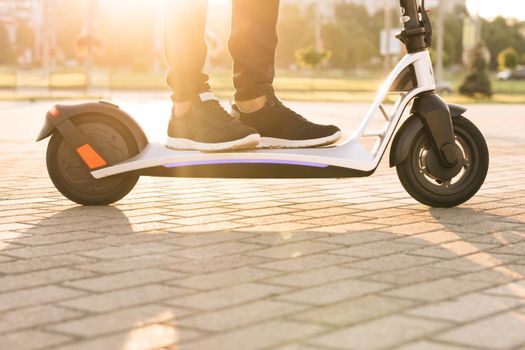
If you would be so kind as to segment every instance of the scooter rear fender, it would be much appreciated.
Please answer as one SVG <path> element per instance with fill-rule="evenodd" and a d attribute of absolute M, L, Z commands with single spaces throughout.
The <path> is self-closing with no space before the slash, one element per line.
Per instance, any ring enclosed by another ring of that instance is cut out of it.
<path fill-rule="evenodd" d="M 38 142 L 52 135 L 58 125 L 76 116 L 84 114 L 101 114 L 116 119 L 127 127 L 137 142 L 139 149 L 143 149 L 148 143 L 147 138 L 140 126 L 131 116 L 116 105 L 106 102 L 98 102 L 96 103 L 89 103 L 74 105 L 55 105 L 51 110 L 47 112 L 45 122 L 36 140 Z"/>
<path fill-rule="evenodd" d="M 413 113 L 404 123 L 396 134 L 391 147 L 389 163 L 390 167 L 393 167 L 404 162 L 409 155 L 411 142 L 419 131 L 425 127 L 421 120 L 422 119 Z M 461 116 L 467 109 L 461 105 L 449 104 L 448 106 L 450 110 L 452 119 L 453 118 Z"/>

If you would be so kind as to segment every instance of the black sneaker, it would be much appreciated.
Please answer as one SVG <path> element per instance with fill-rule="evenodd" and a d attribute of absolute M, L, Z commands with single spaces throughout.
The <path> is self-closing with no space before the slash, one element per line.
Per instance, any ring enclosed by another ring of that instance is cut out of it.
<path fill-rule="evenodd" d="M 261 136 L 261 141 L 257 147 L 272 148 L 299 148 L 321 146 L 330 144 L 336 142 L 341 136 L 341 130 L 337 127 L 333 125 L 321 125 L 310 122 L 300 115 L 287 107 L 275 96 L 271 95 L 263 108 L 253 113 L 244 113 L 235 105 L 232 107 L 234 116 L 239 117 L 240 121 L 244 124 L 255 129 Z"/>
<path fill-rule="evenodd" d="M 206 92 L 199 95 L 197 100 L 193 102 L 192 109 L 186 114 L 182 116 L 172 116 L 169 123 L 168 130 L 168 136 L 166 142 L 166 146 L 170 148 L 177 149 L 209 151 L 221 151 L 238 149 L 253 148 L 260 142 L 260 136 L 255 129 L 244 125 L 237 119 L 228 114 L 211 92 Z"/>

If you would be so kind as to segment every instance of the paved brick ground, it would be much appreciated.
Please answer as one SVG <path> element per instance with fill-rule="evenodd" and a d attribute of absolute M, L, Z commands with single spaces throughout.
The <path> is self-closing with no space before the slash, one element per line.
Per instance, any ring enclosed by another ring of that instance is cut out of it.
<path fill-rule="evenodd" d="M 373 177 L 364 179 L 291 181 L 264 180 L 250 181 L 162 179 L 142 179 L 134 191 L 116 206 L 100 208 L 77 207 L 60 196 L 46 175 L 44 157 L 45 145 L 30 142 L 40 126 L 43 114 L 50 104 L 1 103 L 0 147 L 0 349 L 258 349 L 263 348 L 288 349 L 512 349 L 525 348 L 525 143 L 524 106 L 472 106 L 469 114 L 487 136 L 492 154 L 491 170 L 484 188 L 473 200 L 458 208 L 447 210 L 430 209 L 415 202 L 402 189 L 393 170 L 383 165 Z M 365 105 L 295 103 L 297 109 L 345 126 L 355 125 L 356 119 L 346 114 L 361 115 Z M 168 104 L 159 100 L 127 102 L 125 107 L 151 121 L 148 132 L 160 134 L 165 118 L 150 116 L 167 112 Z"/>

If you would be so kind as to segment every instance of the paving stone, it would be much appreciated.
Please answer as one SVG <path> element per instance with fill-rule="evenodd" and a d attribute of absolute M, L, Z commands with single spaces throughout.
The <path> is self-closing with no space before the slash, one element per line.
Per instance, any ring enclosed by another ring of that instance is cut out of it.
<path fill-rule="evenodd" d="M 358 297 L 367 294 L 375 293 L 389 288 L 389 285 L 373 282 L 368 282 L 351 279 L 325 284 L 321 286 L 301 289 L 301 290 L 281 295 L 278 299 L 286 301 L 316 305 L 320 305 L 338 302 L 346 299 Z"/>
<path fill-rule="evenodd" d="M 325 324 L 336 326 L 343 326 L 360 323 L 371 319 L 400 311 L 409 307 L 413 306 L 415 302 L 396 298 L 392 298 L 376 294 L 338 302 L 334 304 L 319 307 L 294 314 L 290 318 L 296 320 L 305 322 Z"/>
<path fill-rule="evenodd" d="M 276 295 L 287 291 L 287 288 L 253 283 L 241 283 L 233 286 L 195 294 L 180 297 L 172 298 L 167 302 L 171 305 L 173 305 L 202 310 L 210 310 L 227 307 Z"/>
<path fill-rule="evenodd" d="M 525 300 L 516 299 L 496 296 L 490 296 L 476 293 L 463 296 L 456 299 L 420 307 L 407 311 L 408 314 L 416 316 L 423 316 L 429 318 L 433 318 L 456 322 L 460 323 L 464 323 L 485 317 L 492 314 L 516 308 L 521 305 L 525 304 Z"/>
<path fill-rule="evenodd" d="M 19 260 L 13 261 L 9 261 L 9 263 L 0 263 L 0 273 L 9 274 L 20 274 L 38 270 L 42 270 L 64 266 L 71 266 L 92 261 L 94 259 L 78 256 L 71 254 L 67 255 L 60 255 Z"/>
<path fill-rule="evenodd" d="M 185 259 L 159 254 L 149 254 L 151 255 L 137 256 L 114 260 L 107 260 L 86 264 L 76 266 L 75 268 L 104 273 L 111 273 L 134 270 L 138 267 L 146 268 L 151 267 L 176 267 L 184 262 Z M 1 264 L 0 266 L 0 272 L 1 270 Z"/>
<path fill-rule="evenodd" d="M 26 247 L 14 249 L 9 250 L 8 255 L 11 256 L 21 258 L 32 258 L 56 255 L 65 254 L 75 252 L 81 252 L 86 255 L 86 250 L 97 249 L 102 247 L 102 245 L 87 241 L 75 241 L 73 242 L 61 243 L 52 245 L 48 245 L 35 247 Z"/>
<path fill-rule="evenodd" d="M 214 257 L 224 256 L 242 253 L 244 252 L 256 250 L 262 247 L 259 245 L 236 242 L 226 242 L 213 245 L 186 249 L 172 252 L 171 255 L 178 257 L 193 259 L 213 258 Z"/>
<path fill-rule="evenodd" d="M 336 255 L 334 255 L 319 253 L 321 254 L 317 254 L 297 257 L 290 259 L 269 262 L 259 265 L 259 267 L 269 269 L 292 272 L 295 271 L 302 271 L 333 265 L 338 265 L 356 260 L 355 258 Z"/>
<path fill-rule="evenodd" d="M 207 259 L 197 259 L 188 261 L 172 266 L 164 266 L 166 268 L 193 274 L 208 273 L 216 272 L 235 268 L 243 266 L 247 266 L 259 264 L 268 261 L 268 259 L 255 256 L 233 255 L 229 256 L 216 257 Z"/>
<path fill-rule="evenodd" d="M 219 231 L 230 231 L 235 229 L 247 227 L 248 225 L 240 223 L 234 222 L 224 221 L 222 222 L 206 223 L 198 225 L 182 226 L 170 230 L 174 233 L 178 234 L 211 233 Z"/>
<path fill-rule="evenodd" d="M 43 285 L 56 283 L 88 277 L 94 275 L 90 272 L 68 268 L 57 268 L 52 269 L 15 275 L 9 275 L 4 277 L 0 277 L 0 292 L 4 292 L 14 290 L 21 289 Z"/>
<path fill-rule="evenodd" d="M 496 232 L 483 235 L 474 235 L 468 238 L 467 241 L 499 245 L 506 245 L 518 243 L 525 241 L 525 232 L 521 232 L 517 231 L 509 230 L 510 231 Z"/>
<path fill-rule="evenodd" d="M 522 279 L 525 274 L 525 266 L 513 264 L 514 265 L 504 265 L 485 270 L 468 273 L 460 276 L 459 279 L 462 279 L 476 281 L 484 281 L 489 282 L 495 284 L 501 284 L 510 282 Z"/>
<path fill-rule="evenodd" d="M 48 330 L 64 334 L 68 334 L 81 337 L 93 337 L 146 326 L 151 324 L 160 323 L 176 318 L 177 314 L 173 308 L 156 305 L 147 305 L 138 307 L 125 309 L 87 317 L 60 323 L 47 327 Z"/>
<path fill-rule="evenodd" d="M 412 267 L 395 271 L 382 272 L 364 276 L 360 279 L 395 284 L 401 286 L 405 286 L 419 283 L 441 279 L 450 276 L 460 275 L 464 272 L 454 270 L 439 268 L 433 266 L 425 265 L 421 266 Z"/>
<path fill-rule="evenodd" d="M 189 288 L 207 290 L 229 286 L 240 283 L 249 282 L 263 279 L 280 274 L 277 272 L 249 267 L 240 267 L 208 274 L 200 275 L 194 275 L 186 278 L 178 279 L 172 282 L 168 282 L 167 284 Z"/>
<path fill-rule="evenodd" d="M 465 232 L 469 232 L 481 234 L 511 230 L 520 226 L 524 223 L 516 222 L 510 222 L 500 221 L 489 220 L 485 221 L 470 225 L 461 226 L 461 230 Z"/>
<path fill-rule="evenodd" d="M 317 239 L 320 241 L 329 243 L 346 245 L 350 246 L 362 244 L 376 241 L 380 241 L 387 240 L 395 238 L 392 234 L 381 232 L 370 231 L 368 232 L 353 232 L 346 234 L 341 234 L 331 235 L 328 237 Z"/>
<path fill-rule="evenodd" d="M 494 288 L 488 289 L 484 291 L 485 293 L 498 295 L 514 297 L 521 298 L 525 298 L 525 279 L 520 281 L 514 282 L 502 285 Z"/>
<path fill-rule="evenodd" d="M 437 342 L 423 341 L 418 341 L 403 345 L 394 349 L 399 350 L 468 350 L 472 348 L 470 348 L 442 343 Z"/>
<path fill-rule="evenodd" d="M 453 242 L 444 243 L 437 246 L 427 247 L 413 251 L 411 254 L 445 259 L 450 258 L 478 253 L 486 250 L 495 246 L 491 245 L 479 243 L 474 243 L 476 244 L 460 241 L 455 241 Z"/>
<path fill-rule="evenodd" d="M 409 267 L 416 266 L 420 266 L 429 264 L 438 260 L 427 257 L 420 257 L 404 254 L 393 254 L 382 257 L 353 262 L 352 262 L 344 266 L 351 268 L 368 270 L 377 271 L 384 271 L 397 270 Z"/>
<path fill-rule="evenodd" d="M 178 322 L 181 326 L 205 331 L 218 332 L 243 327 L 255 323 L 272 319 L 283 318 L 284 316 L 304 309 L 305 306 L 296 305 L 288 303 L 270 300 L 261 300 L 224 309 L 203 313 L 181 319 Z"/>
<path fill-rule="evenodd" d="M 218 350 L 225 349 L 259 349 L 271 347 L 280 344 L 303 338 L 319 332 L 323 330 L 322 326 L 314 325 L 310 325 L 287 321 L 277 320 L 263 323 L 233 331 L 228 333 L 210 336 L 198 341 L 185 344 L 185 348 L 189 350 L 214 349 Z"/>
<path fill-rule="evenodd" d="M 435 267 L 453 269 L 470 272 L 480 271 L 489 268 L 493 268 L 497 266 L 510 263 L 519 260 L 519 256 L 480 252 L 463 257 L 442 261 L 434 264 Z"/>
<path fill-rule="evenodd" d="M 463 281 L 458 284 L 456 279 L 450 277 L 439 280 L 427 282 L 401 288 L 386 292 L 387 295 L 411 299 L 417 300 L 434 301 L 438 301 L 446 299 L 470 292 L 486 288 L 490 286 L 490 283 L 477 281 Z"/>
<path fill-rule="evenodd" d="M 51 285 L 49 286 L 45 286 L 11 292 L 0 294 L 0 312 L 5 312 L 3 311 L 26 306 L 38 305 L 46 303 L 69 299 L 83 295 L 83 292 Z"/>
<path fill-rule="evenodd" d="M 523 256 L 523 252 L 525 251 L 525 242 L 519 242 L 521 243 L 512 244 L 502 247 L 492 249 L 491 252 L 503 254 L 510 254 L 514 255 Z"/>
<path fill-rule="evenodd" d="M 470 237 L 477 236 L 473 234 L 460 234 L 446 230 L 439 230 L 437 231 L 429 232 L 410 236 L 411 239 L 416 239 L 426 243 L 433 244 L 441 244 L 455 241 L 468 240 Z"/>
<path fill-rule="evenodd" d="M 265 232 L 254 236 L 252 233 L 250 238 L 243 240 L 243 242 L 259 244 L 271 246 L 277 246 L 294 242 L 306 241 L 326 236 L 327 235 L 323 233 L 313 232 L 303 232 L 283 231 L 281 232 Z"/>
<path fill-rule="evenodd" d="M 310 217 L 318 218 L 319 217 L 331 217 L 341 215 L 350 215 L 356 212 L 356 209 L 351 209 L 347 207 L 334 207 L 333 203 L 327 207 L 322 208 L 318 209 L 302 210 L 295 212 L 295 215 Z M 294 207 L 296 211 L 298 209 L 302 209 L 293 206 L 289 206 L 286 208 L 290 208 Z"/>
<path fill-rule="evenodd" d="M 439 335 L 436 339 L 478 348 L 503 349 L 510 349 L 525 343 L 525 319 L 521 313 L 510 312 L 499 315 L 474 322 L 454 329 Z"/>
<path fill-rule="evenodd" d="M 34 246 L 38 246 L 52 244 L 56 244 L 65 242 L 78 241 L 84 241 L 99 238 L 104 236 L 104 234 L 81 231 L 62 233 L 46 235 L 27 235 L 27 236 L 18 238 L 17 241 L 20 244 Z"/>
<path fill-rule="evenodd" d="M 366 219 L 361 216 L 355 215 L 336 215 L 338 216 L 320 217 L 309 219 L 303 219 L 298 222 L 316 226 L 327 226 L 345 224 L 365 221 Z"/>
<path fill-rule="evenodd" d="M 409 224 L 396 226 L 391 226 L 382 230 L 384 231 L 392 233 L 399 235 L 413 235 L 422 233 L 426 232 L 435 231 L 443 229 L 443 225 L 439 224 L 427 223 L 423 224 L 417 223 L 413 223 Z"/>
<path fill-rule="evenodd" d="M 0 335 L 0 343 L 3 349 L 12 349 L 23 350 L 40 349 L 46 347 L 52 347 L 66 342 L 71 339 L 62 335 L 49 333 L 38 330 L 28 330 L 26 331 L 16 332 L 3 335 Z"/>
<path fill-rule="evenodd" d="M 248 232 L 261 233 L 270 231 L 277 232 L 287 232 L 302 231 L 313 228 L 313 225 L 294 222 L 282 222 L 284 223 L 271 224 L 255 226 L 248 226 L 244 225 L 243 229 Z"/>
<path fill-rule="evenodd" d="M 75 311 L 62 308 L 52 305 L 39 305 L 30 307 L 16 309 L 11 311 L 3 312 L 0 315 L 0 334 L 26 328 L 33 328 L 50 323 L 53 323 L 79 317 L 82 313 Z"/>
<path fill-rule="evenodd" d="M 97 292 L 102 292 L 119 289 L 154 283 L 159 283 L 183 276 L 183 274 L 170 271 L 153 268 L 146 269 L 140 269 L 132 271 L 118 273 L 73 281 L 65 283 L 65 286 Z"/>
<path fill-rule="evenodd" d="M 331 233 L 333 234 L 338 233 L 342 233 L 344 234 L 354 232 L 372 231 L 378 229 L 383 228 L 385 225 L 381 225 L 363 222 L 354 222 L 350 223 L 335 225 L 329 225 L 315 228 L 317 232 Z"/>
<path fill-rule="evenodd" d="M 392 347 L 396 345 L 434 333 L 449 326 L 449 324 L 438 321 L 426 320 L 402 316 L 394 315 L 351 327 L 341 329 L 316 338 L 313 343 L 325 346 L 331 346 L 336 348 L 355 349 L 380 349 Z"/>
<path fill-rule="evenodd" d="M 340 249 L 332 251 L 331 253 L 351 256 L 363 258 L 370 258 L 384 256 L 384 255 L 408 251 L 415 249 L 420 246 L 412 244 L 386 241 L 386 242 L 380 241 L 382 242 L 376 242 L 345 248 Z"/>
<path fill-rule="evenodd" d="M 249 253 L 247 254 L 253 255 L 276 259 L 283 259 L 292 258 L 335 249 L 339 247 L 338 245 L 328 244 L 324 243 L 306 242 L 299 242 L 295 243 L 292 243 L 276 247 L 261 249 Z"/>
<path fill-rule="evenodd" d="M 325 350 L 329 348 L 320 347 L 315 345 L 301 344 L 287 344 L 289 345 L 280 346 L 272 349 L 277 350 Z"/>
<path fill-rule="evenodd" d="M 184 235 L 178 235 L 174 238 L 171 238 L 165 241 L 167 242 L 176 244 L 182 246 L 195 247 L 203 245 L 210 245 L 223 242 L 230 242 L 245 238 L 249 239 L 255 235 L 249 233 L 241 232 L 213 232 L 211 233 L 200 234 Z"/>
<path fill-rule="evenodd" d="M 350 278 L 367 274 L 367 272 L 365 271 L 334 266 L 330 266 L 322 268 L 303 272 L 292 273 L 285 275 L 268 279 L 263 282 L 268 283 L 288 286 L 303 287 L 308 287 L 327 283 Z"/>
<path fill-rule="evenodd" d="M 165 244 L 153 243 L 143 243 L 139 244 L 116 247 L 110 247 L 94 250 L 92 250 L 85 252 L 80 253 L 85 256 L 98 258 L 101 259 L 118 259 L 141 255 L 161 253 L 173 250 L 173 247 Z"/>
<path fill-rule="evenodd" d="M 130 332 L 125 332 L 113 335 L 76 342 L 56 348 L 58 350 L 81 350 L 104 349 L 135 350 L 148 350 L 168 347 L 176 343 L 180 336 L 175 328 L 163 325 L 151 325 L 145 327 L 136 329 Z"/>
<path fill-rule="evenodd" d="M 150 284 L 150 285 L 138 287 L 98 294 L 90 295 L 60 303 L 61 305 L 78 310 L 96 312 L 105 312 L 122 308 L 138 305 L 150 303 L 175 297 L 179 295 L 188 294 L 188 290 L 160 285 Z"/>

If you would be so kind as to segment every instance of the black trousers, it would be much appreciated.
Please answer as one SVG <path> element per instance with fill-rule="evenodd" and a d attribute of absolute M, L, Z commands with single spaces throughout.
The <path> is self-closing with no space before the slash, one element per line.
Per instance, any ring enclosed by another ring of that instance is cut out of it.
<path fill-rule="evenodd" d="M 236 91 L 235 99 L 240 101 L 246 100 L 273 93 L 273 81 L 275 73 L 275 52 L 278 40 L 276 30 L 279 8 L 279 0 L 232 0 L 233 8 L 231 30 L 231 34 L 228 45 L 233 61 L 233 80 Z M 166 4 L 165 23 L 165 54 L 169 68 L 167 81 L 173 93 L 172 97 L 174 101 L 192 100 L 199 93 L 210 90 L 208 75 L 202 71 L 206 60 L 207 50 L 205 39 L 205 33 L 207 9 L 207 0 L 167 0 Z"/>

